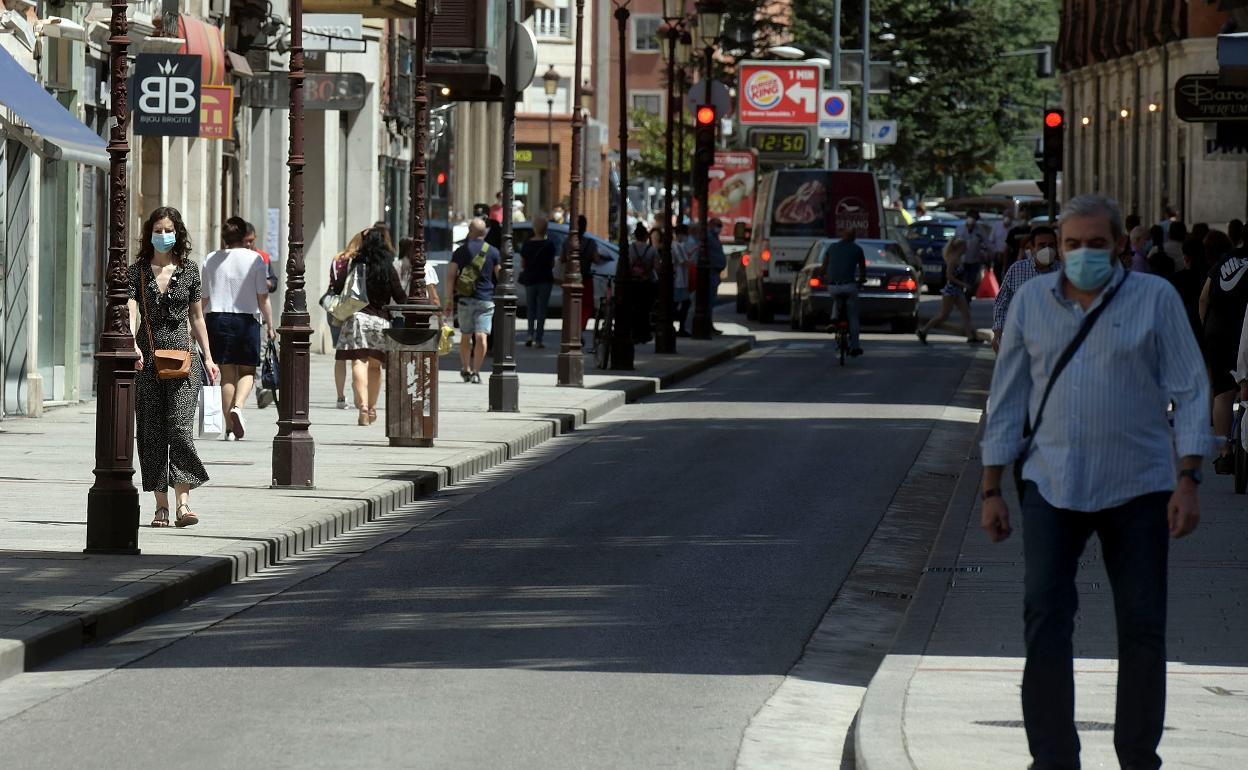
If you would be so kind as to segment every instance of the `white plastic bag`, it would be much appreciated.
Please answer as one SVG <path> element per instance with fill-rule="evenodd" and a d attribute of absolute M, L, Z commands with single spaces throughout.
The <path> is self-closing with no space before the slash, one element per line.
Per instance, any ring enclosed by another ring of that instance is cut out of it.
<path fill-rule="evenodd" d="M 225 421 L 222 404 L 221 387 L 217 385 L 203 385 L 199 393 L 198 424 L 198 434 L 200 438 L 218 438 L 225 432 Z"/>

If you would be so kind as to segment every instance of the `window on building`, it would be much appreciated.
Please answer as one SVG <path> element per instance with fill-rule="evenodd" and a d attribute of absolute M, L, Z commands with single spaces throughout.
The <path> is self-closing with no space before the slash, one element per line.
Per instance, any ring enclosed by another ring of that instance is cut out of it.
<path fill-rule="evenodd" d="M 663 100 L 664 95 L 662 91 L 630 91 L 630 105 L 632 111 L 643 111 L 661 119 L 664 117 Z"/>
<path fill-rule="evenodd" d="M 658 52 L 660 48 L 657 32 L 662 22 L 662 18 L 657 16 L 634 15 L 632 19 L 633 35 L 632 48 L 633 52 Z"/>
<path fill-rule="evenodd" d="M 541 38 L 571 39 L 570 8 L 570 0 L 555 0 L 552 8 L 539 7 L 535 9 L 533 19 L 533 30 L 536 37 Z"/>

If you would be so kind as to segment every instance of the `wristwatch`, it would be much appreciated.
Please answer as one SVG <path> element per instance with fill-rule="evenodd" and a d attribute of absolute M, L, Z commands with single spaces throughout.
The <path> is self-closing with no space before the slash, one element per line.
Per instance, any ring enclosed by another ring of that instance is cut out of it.
<path fill-rule="evenodd" d="M 1178 473 L 1179 478 L 1189 478 L 1194 484 L 1199 485 L 1203 483 L 1203 475 L 1200 469 L 1183 469 Z"/>
<path fill-rule="evenodd" d="M 992 488 L 990 489 L 985 489 L 982 494 L 982 499 L 985 501 L 989 499 L 994 497 L 998 497 L 1002 495 L 1002 490 L 999 488 Z"/>

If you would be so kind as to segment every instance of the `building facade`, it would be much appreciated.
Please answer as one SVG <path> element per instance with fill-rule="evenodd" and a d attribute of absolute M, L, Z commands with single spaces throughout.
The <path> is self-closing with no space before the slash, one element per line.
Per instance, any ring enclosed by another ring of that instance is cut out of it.
<path fill-rule="evenodd" d="M 1248 212 L 1248 165 L 1239 157 L 1212 149 L 1213 124 L 1183 122 L 1176 116 L 1173 97 L 1176 81 L 1186 74 L 1218 73 L 1216 35 L 1233 19 L 1230 12 L 1220 10 L 1217 3 L 1175 0 L 1063 0 L 1058 56 L 1067 126 L 1063 190 L 1066 196 L 1099 191 L 1118 199 L 1127 213 L 1136 213 L 1147 223 L 1159 220 L 1165 207 L 1173 207 L 1184 220 L 1220 226 Z"/>

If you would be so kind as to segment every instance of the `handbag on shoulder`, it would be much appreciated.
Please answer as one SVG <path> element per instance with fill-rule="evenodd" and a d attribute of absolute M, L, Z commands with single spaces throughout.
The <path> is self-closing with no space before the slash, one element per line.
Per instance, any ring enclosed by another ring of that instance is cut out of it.
<path fill-rule="evenodd" d="M 191 359 L 192 355 L 188 345 L 188 350 L 156 349 L 151 328 L 152 319 L 148 311 L 145 289 L 146 280 L 140 274 L 139 279 L 139 289 L 143 305 L 144 325 L 148 331 L 149 345 L 153 352 L 153 365 L 158 379 L 183 379 L 189 376 L 191 368 Z"/>

